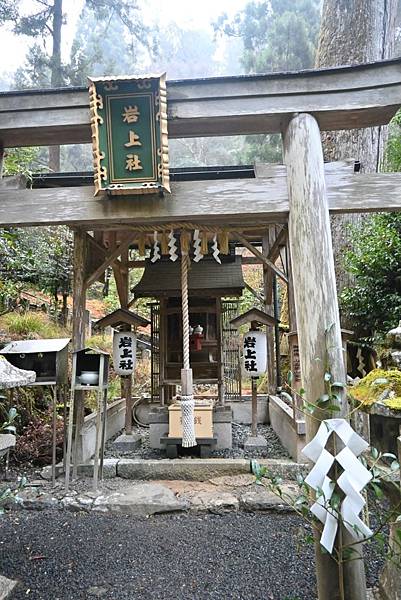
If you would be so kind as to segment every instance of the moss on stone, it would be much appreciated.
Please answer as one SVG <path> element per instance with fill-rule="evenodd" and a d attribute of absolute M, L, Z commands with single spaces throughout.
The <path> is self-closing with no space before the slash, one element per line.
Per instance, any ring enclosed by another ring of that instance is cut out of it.
<path fill-rule="evenodd" d="M 361 404 L 360 408 L 367 410 L 375 403 L 379 402 L 392 410 L 397 410 L 401 411 L 401 371 L 396 369 L 389 370 L 375 369 L 349 390 L 352 398 Z M 390 392 L 392 397 L 382 400 L 380 398 L 386 390 Z"/>

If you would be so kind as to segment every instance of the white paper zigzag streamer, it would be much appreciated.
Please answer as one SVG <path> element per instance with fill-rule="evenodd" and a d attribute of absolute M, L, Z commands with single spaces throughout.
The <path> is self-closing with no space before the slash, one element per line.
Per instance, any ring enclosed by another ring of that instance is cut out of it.
<path fill-rule="evenodd" d="M 215 260 L 220 264 L 221 264 L 221 261 L 219 257 L 220 252 L 218 248 L 217 238 L 217 234 L 215 234 L 213 238 L 212 247 L 211 245 L 212 250 L 212 254 Z"/>
<path fill-rule="evenodd" d="M 344 418 L 323 420 L 315 437 L 303 450 L 303 454 L 316 463 L 304 481 L 315 490 L 321 488 L 323 493 L 311 507 L 311 511 L 324 525 L 320 543 L 328 552 L 332 552 L 338 526 L 338 513 L 329 505 L 336 483 L 329 478 L 327 474 L 336 460 L 344 470 L 338 479 L 336 484 L 344 491 L 345 497 L 341 504 L 340 511 L 344 525 L 354 539 L 359 540 L 371 536 L 372 532 L 358 516 L 365 504 L 365 500 L 360 493 L 373 476 L 357 458 L 369 445 L 351 427 Z M 335 432 L 345 446 L 335 457 L 325 449 L 328 439 Z"/>
<path fill-rule="evenodd" d="M 174 233 L 172 229 L 169 234 L 169 242 L 168 240 L 169 252 L 170 260 L 171 260 L 175 262 L 178 258 L 177 250 L 178 250 L 176 239 L 174 235 Z"/>
<path fill-rule="evenodd" d="M 197 228 L 194 231 L 193 241 L 194 251 L 194 257 L 193 259 L 196 263 L 200 261 L 203 257 L 204 256 L 201 251 L 201 241 L 200 232 Z"/>
<path fill-rule="evenodd" d="M 159 243 L 158 242 L 157 231 L 154 231 L 153 236 L 154 241 L 153 248 L 153 255 L 151 259 L 152 264 L 161 258 Z"/>

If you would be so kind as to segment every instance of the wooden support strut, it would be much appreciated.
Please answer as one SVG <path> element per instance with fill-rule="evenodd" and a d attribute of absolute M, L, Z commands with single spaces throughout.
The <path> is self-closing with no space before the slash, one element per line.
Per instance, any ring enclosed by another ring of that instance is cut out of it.
<path fill-rule="evenodd" d="M 328 367 L 335 381 L 346 382 L 343 358 L 341 336 L 328 205 L 325 182 L 323 157 L 319 127 L 314 117 L 308 114 L 295 114 L 284 132 L 284 153 L 287 166 L 287 179 L 290 208 L 289 225 L 289 236 L 294 282 L 294 293 L 303 384 L 308 398 L 314 403 L 325 391 L 324 375 Z M 315 550 L 318 594 L 319 600 L 332 600 L 339 597 L 339 585 L 340 568 L 329 554 L 323 554 L 318 539 L 316 539 Z M 354 600 L 366 600 L 366 583 L 361 548 L 354 546 L 361 558 L 343 563 L 345 597 Z M 320 424 L 320 419 L 330 418 L 331 414 L 314 412 L 314 418 L 307 417 L 307 442 L 313 438 Z M 339 417 L 346 415 L 347 407 L 346 394 L 340 396 L 340 408 Z M 345 544 L 354 541 L 343 526 L 340 532 Z"/>
<path fill-rule="evenodd" d="M 127 250 L 134 240 L 134 234 L 128 234 L 122 242 L 108 254 L 102 264 L 89 276 L 85 282 L 85 287 L 87 288 L 96 281 L 100 274 L 101 274 L 123 253 Z"/>
<path fill-rule="evenodd" d="M 258 250 L 242 235 L 237 231 L 232 232 L 233 237 L 237 239 L 238 241 L 258 258 L 260 259 L 260 261 L 271 269 L 286 283 L 288 282 L 286 275 L 270 260 L 266 257 Z"/>
<path fill-rule="evenodd" d="M 246 289 L 262 304 L 264 304 L 265 299 L 264 296 L 259 293 L 251 286 L 246 282 L 244 282 L 245 286 Z"/>

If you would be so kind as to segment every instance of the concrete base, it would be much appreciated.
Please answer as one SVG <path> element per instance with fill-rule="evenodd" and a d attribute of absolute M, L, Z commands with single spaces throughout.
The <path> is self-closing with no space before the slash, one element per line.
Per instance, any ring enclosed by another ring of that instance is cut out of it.
<path fill-rule="evenodd" d="M 302 451 L 306 443 L 305 434 L 305 421 L 293 420 L 293 409 L 277 396 L 270 396 L 270 401 L 269 412 L 271 425 L 283 445 L 295 461 L 300 463 L 305 461 Z"/>
<path fill-rule="evenodd" d="M 85 417 L 81 435 L 79 440 L 78 457 L 78 461 L 85 463 L 94 455 L 96 439 L 96 423 L 97 413 L 95 412 Z M 115 401 L 107 406 L 106 425 L 106 441 L 123 429 L 125 421 L 125 398 Z"/>
<path fill-rule="evenodd" d="M 142 437 L 138 434 L 132 434 L 130 435 L 126 434 L 122 434 L 115 439 L 112 445 L 113 449 L 122 452 L 128 452 L 133 451 L 137 449 L 141 446 L 142 442 Z"/>
<path fill-rule="evenodd" d="M 245 451 L 266 450 L 267 448 L 267 442 L 265 438 L 261 436 L 257 436 L 253 437 L 251 436 L 246 439 L 246 440 L 244 444 L 244 449 Z"/>

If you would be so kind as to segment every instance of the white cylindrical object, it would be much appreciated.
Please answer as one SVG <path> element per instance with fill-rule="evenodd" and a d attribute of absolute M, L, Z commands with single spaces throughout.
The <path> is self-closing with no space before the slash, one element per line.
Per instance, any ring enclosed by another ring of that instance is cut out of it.
<path fill-rule="evenodd" d="M 267 364 L 267 351 L 266 334 L 262 331 L 250 331 L 244 335 L 243 342 L 243 369 L 245 374 L 251 377 L 258 377 L 262 375 L 266 372 Z"/>
<path fill-rule="evenodd" d="M 115 332 L 113 339 L 113 360 L 114 370 L 117 375 L 128 376 L 132 374 L 135 368 L 136 360 L 136 337 L 135 333 L 128 331 L 122 332 Z"/>

